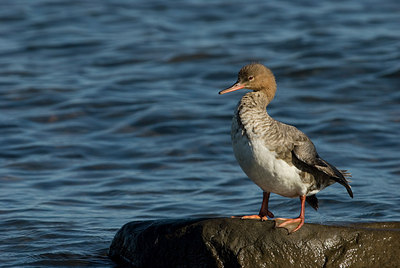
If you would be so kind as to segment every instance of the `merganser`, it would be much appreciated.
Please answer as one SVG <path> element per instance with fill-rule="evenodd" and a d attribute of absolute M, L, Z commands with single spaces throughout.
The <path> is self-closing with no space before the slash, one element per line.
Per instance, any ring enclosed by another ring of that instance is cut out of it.
<path fill-rule="evenodd" d="M 263 199 L 261 208 L 258 215 L 243 216 L 242 219 L 257 219 L 266 220 L 275 216 L 268 209 L 268 201 L 271 192 L 282 196 L 291 198 L 300 197 L 301 203 L 301 209 L 299 217 L 293 219 L 281 218 L 275 219 L 276 228 L 284 228 L 288 230 L 289 234 L 297 231 L 303 226 L 305 217 L 305 200 L 316 210 L 318 209 L 318 200 L 315 193 L 336 182 L 344 186 L 351 198 L 353 194 L 348 179 L 352 175 L 344 170 L 339 170 L 319 156 L 312 141 L 302 132 L 293 126 L 285 124 L 274 119 L 267 113 L 267 106 L 274 98 L 277 87 L 273 73 L 263 65 L 256 62 L 243 67 L 239 72 L 237 82 L 230 87 L 218 93 L 223 94 L 245 88 L 252 90 L 244 95 L 238 104 L 232 120 L 231 137 L 234 154 L 240 166 L 248 177 L 263 190 Z"/>

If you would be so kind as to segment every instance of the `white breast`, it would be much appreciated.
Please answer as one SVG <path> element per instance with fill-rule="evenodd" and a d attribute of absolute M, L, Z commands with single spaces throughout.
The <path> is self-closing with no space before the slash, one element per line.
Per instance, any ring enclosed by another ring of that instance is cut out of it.
<path fill-rule="evenodd" d="M 250 141 L 247 135 L 243 135 L 242 130 L 234 123 L 232 127 L 232 143 L 235 156 L 239 164 L 248 177 L 264 191 L 271 192 L 287 197 L 297 197 L 306 194 L 309 186 L 302 181 L 299 174 L 301 172 L 296 167 L 285 162 L 284 160 L 276 158 L 276 153 L 269 150 L 266 146 L 266 141 L 252 137 Z"/>

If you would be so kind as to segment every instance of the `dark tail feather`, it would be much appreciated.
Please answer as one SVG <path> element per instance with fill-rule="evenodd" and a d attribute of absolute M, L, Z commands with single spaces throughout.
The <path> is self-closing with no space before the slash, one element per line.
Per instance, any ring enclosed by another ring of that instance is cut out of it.
<path fill-rule="evenodd" d="M 318 209 L 318 200 L 315 194 L 314 195 L 306 196 L 306 200 L 309 205 L 316 210 Z"/>
<path fill-rule="evenodd" d="M 346 170 L 340 170 L 340 172 L 345 178 L 348 183 L 352 183 L 351 182 L 350 178 L 352 177 L 351 173 Z"/>
<path fill-rule="evenodd" d="M 326 162 L 325 160 L 321 159 L 319 160 L 321 160 L 332 169 L 332 170 L 335 175 L 331 175 L 331 179 L 335 180 L 337 182 L 345 187 L 350 197 L 353 198 L 353 193 L 349 184 L 349 182 L 348 178 L 351 177 L 351 173 L 350 173 L 346 170 L 340 170 L 340 171 L 333 166 Z"/>
<path fill-rule="evenodd" d="M 336 177 L 330 177 L 334 180 L 345 187 L 350 197 L 353 198 L 353 193 L 349 184 L 349 180 L 346 178 L 351 177 L 351 174 L 349 172 L 345 171 L 340 171 L 340 175 L 342 176 Z"/>
<path fill-rule="evenodd" d="M 349 178 L 352 177 L 351 173 L 349 172 L 347 171 L 349 170 L 340 170 L 340 172 L 345 178 Z"/>

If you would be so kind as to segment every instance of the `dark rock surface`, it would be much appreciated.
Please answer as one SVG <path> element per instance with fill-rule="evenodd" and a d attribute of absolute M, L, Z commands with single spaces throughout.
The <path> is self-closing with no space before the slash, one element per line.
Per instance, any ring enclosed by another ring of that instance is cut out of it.
<path fill-rule="evenodd" d="M 117 233 L 110 247 L 109 255 L 115 262 L 136 267 L 400 267 L 400 222 L 355 224 L 343 226 L 329 226 L 313 224 L 306 224 L 298 231 L 290 235 L 283 229 L 274 229 L 274 221 L 261 221 L 224 218 L 213 219 L 179 220 L 130 222 L 123 226 Z"/>

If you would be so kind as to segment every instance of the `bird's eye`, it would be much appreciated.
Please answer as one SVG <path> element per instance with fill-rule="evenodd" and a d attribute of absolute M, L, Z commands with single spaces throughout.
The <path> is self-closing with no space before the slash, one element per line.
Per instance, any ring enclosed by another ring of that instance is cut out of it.
<path fill-rule="evenodd" d="M 255 78 L 253 76 L 249 76 L 248 79 L 250 81 L 251 81 Z"/>

